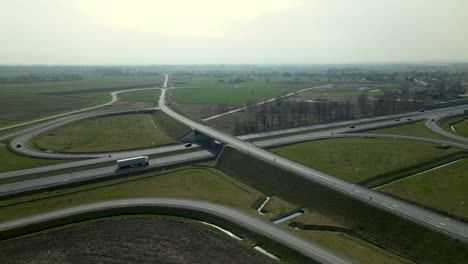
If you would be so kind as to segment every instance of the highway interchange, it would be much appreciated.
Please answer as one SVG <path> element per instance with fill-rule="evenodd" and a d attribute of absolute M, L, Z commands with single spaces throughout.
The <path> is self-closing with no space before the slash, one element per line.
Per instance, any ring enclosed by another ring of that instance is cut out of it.
<path fill-rule="evenodd" d="M 47 158 L 73 159 L 94 158 L 89 159 L 28 169 L 0 173 L 0 180 L 33 173 L 44 172 L 52 172 L 60 169 L 90 165 L 111 161 L 125 157 L 166 153 L 185 150 L 184 144 L 165 147 L 159 147 L 130 151 L 106 153 L 95 153 L 73 154 L 45 152 L 27 147 L 27 142 L 34 136 L 67 123 L 91 117 L 108 115 L 160 110 L 190 127 L 238 150 L 282 168 L 289 170 L 310 180 L 315 181 L 335 189 L 350 196 L 429 227 L 438 231 L 463 240 L 468 240 L 468 229 L 467 225 L 425 209 L 345 181 L 290 160 L 260 148 L 269 147 L 310 140 L 338 137 L 382 137 L 399 138 L 409 140 L 418 140 L 467 149 L 468 145 L 447 141 L 406 136 L 386 135 L 362 133 L 344 134 L 351 132 L 359 132 L 375 128 L 391 126 L 397 122 L 402 123 L 408 123 L 426 119 L 426 126 L 435 132 L 463 142 L 468 142 L 467 140 L 442 130 L 432 119 L 437 120 L 444 117 L 462 113 L 466 106 L 456 107 L 432 111 L 408 113 L 397 115 L 340 122 L 304 128 L 299 128 L 239 136 L 237 138 L 191 120 L 175 112 L 165 104 L 165 94 L 167 90 L 168 75 L 166 75 L 159 99 L 159 108 L 122 110 L 108 110 L 96 112 L 82 112 L 90 109 L 71 112 L 72 116 L 59 115 L 57 119 L 48 118 L 34 122 L 47 121 L 38 125 L 1 137 L 0 139 L 10 138 L 18 136 L 11 141 L 9 148 L 24 155 Z M 84 180 L 121 173 L 117 171 L 115 166 L 107 166 L 100 168 L 53 176 L 32 180 L 0 185 L 0 196 L 8 194 Z M 205 158 L 214 157 L 215 153 L 205 149 L 161 158 L 151 160 L 150 167 L 161 166 Z M 325 131 L 313 132 L 290 136 L 287 134 L 314 129 L 324 129 L 329 128 Z M 251 143 L 244 140 L 259 139 L 273 136 L 279 136 L 276 138 L 256 141 Z M 348 125 L 359 122 L 369 122 L 350 129 Z M 116 94 L 124 91 L 114 92 L 111 101 L 117 101 Z M 301 249 L 297 244 L 293 248 Z M 315 255 L 316 259 L 324 256 Z M 400 121 L 392 120 L 397 117 Z M 17 148 L 18 143 L 23 147 Z M 200 148 L 195 145 L 191 148 Z"/>

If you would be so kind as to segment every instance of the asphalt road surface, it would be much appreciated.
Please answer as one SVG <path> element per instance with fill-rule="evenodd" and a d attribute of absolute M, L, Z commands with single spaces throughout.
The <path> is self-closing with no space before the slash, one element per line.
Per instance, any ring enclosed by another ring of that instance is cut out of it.
<path fill-rule="evenodd" d="M 437 125 L 437 121 L 447 116 L 442 116 L 440 117 L 438 116 L 433 118 L 434 120 L 435 121 L 427 120 L 425 124 L 426 126 L 427 127 L 434 132 L 446 137 L 450 138 L 463 142 L 468 143 L 468 138 L 462 137 L 455 134 L 447 131 L 443 129 Z"/>
<path fill-rule="evenodd" d="M 115 165 L 69 173 L 46 177 L 4 184 L 0 184 L 0 196 L 1 196 L 28 191 L 41 189 L 87 180 L 94 179 L 136 171 L 143 169 L 160 167 L 207 158 L 214 158 L 215 156 L 213 153 L 207 150 L 201 150 L 199 151 L 165 157 L 150 159 L 149 166 L 124 169 L 117 169 L 117 166 Z"/>
<path fill-rule="evenodd" d="M 272 224 L 261 219 L 247 214 L 238 210 L 217 204 L 201 201 L 171 198 L 137 198 L 131 199 L 114 200 L 94 203 L 71 207 L 47 213 L 32 216 L 7 222 L 0 223 L 0 233 L 7 230 L 18 228 L 23 228 L 34 224 L 75 215 L 97 211 L 116 208 L 160 207 L 183 208 L 204 212 L 213 215 L 217 216 L 242 226 L 250 230 L 267 237 L 299 252 L 304 255 L 309 257 L 322 263 L 339 264 L 347 264 L 352 262 L 334 253 L 320 247 L 310 242 L 296 236 Z"/>

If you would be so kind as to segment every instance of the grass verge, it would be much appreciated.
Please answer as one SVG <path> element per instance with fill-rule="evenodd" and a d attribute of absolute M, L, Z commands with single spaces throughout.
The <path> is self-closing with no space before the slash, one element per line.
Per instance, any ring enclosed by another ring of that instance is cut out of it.
<path fill-rule="evenodd" d="M 156 111 L 158 112 L 154 113 L 152 117 L 154 122 L 159 129 L 161 129 L 165 135 L 169 135 L 172 139 L 177 140 L 177 139 L 185 134 L 190 131 L 190 128 L 174 119 L 163 112 L 161 111 Z"/>
<path fill-rule="evenodd" d="M 361 183 L 365 186 L 371 187 L 399 177 L 403 177 L 402 173 L 409 170 L 423 169 L 440 159 L 452 160 L 457 158 L 456 155 L 464 153 L 463 150 L 455 148 L 442 148 L 438 145 L 430 143 L 396 139 L 380 138 L 338 138 L 334 139 L 318 140 L 295 144 L 271 149 L 273 152 L 301 163 L 354 183 Z"/>
<path fill-rule="evenodd" d="M 145 114 L 135 114 L 131 115 L 119 115 L 81 120 L 43 133 L 32 139 L 31 146 L 44 150 L 50 150 L 58 152 L 97 152 L 116 151 L 157 146 L 176 143 L 176 141 L 167 136 L 154 124 L 151 115 Z"/>
<path fill-rule="evenodd" d="M 468 197 L 466 191 L 468 188 L 468 159 L 465 159 L 443 167 L 400 181 L 384 186 L 377 190 L 409 201 L 418 204 L 438 210 L 456 217 L 462 217 L 466 222 L 468 219 L 468 211 L 460 205 L 462 201 L 467 201 Z"/>
<path fill-rule="evenodd" d="M 0 155 L 1 159 L 0 166 L 0 170 L 1 172 L 20 169 L 53 164 L 66 162 L 70 160 L 66 160 L 46 159 L 34 158 L 28 157 L 16 154 L 12 152 L 5 146 L 0 147 Z"/>

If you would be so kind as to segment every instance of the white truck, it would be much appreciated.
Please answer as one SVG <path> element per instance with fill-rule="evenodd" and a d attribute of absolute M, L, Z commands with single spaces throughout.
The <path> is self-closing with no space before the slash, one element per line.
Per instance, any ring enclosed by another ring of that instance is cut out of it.
<path fill-rule="evenodd" d="M 117 165 L 119 169 L 126 168 L 128 168 L 138 166 L 144 166 L 149 165 L 149 157 L 147 156 L 137 156 L 139 157 L 134 157 L 125 159 L 117 160 Z"/>

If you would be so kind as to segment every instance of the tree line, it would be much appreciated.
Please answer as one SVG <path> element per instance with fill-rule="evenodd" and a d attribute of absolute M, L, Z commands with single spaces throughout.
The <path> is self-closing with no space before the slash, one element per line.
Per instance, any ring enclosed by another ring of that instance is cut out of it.
<path fill-rule="evenodd" d="M 49 75 L 51 74 L 43 75 L 41 75 L 32 73 L 30 74 L 12 77 L 0 77 L 0 83 L 22 83 L 37 82 L 58 81 L 67 81 L 82 80 L 85 78 L 81 75 L 71 74 Z"/>
<path fill-rule="evenodd" d="M 416 110 L 420 108 L 424 105 L 424 94 L 401 94 L 393 92 L 387 92 L 377 98 L 368 96 L 366 92 L 355 98 L 349 98 L 339 101 L 320 98 L 312 100 L 304 100 L 290 99 L 278 97 L 274 102 L 258 105 L 248 102 L 246 106 L 245 116 L 235 118 L 233 125 L 233 131 L 235 135 L 290 128 L 330 122 L 349 120 L 356 118 L 393 114 L 403 112 Z"/>

